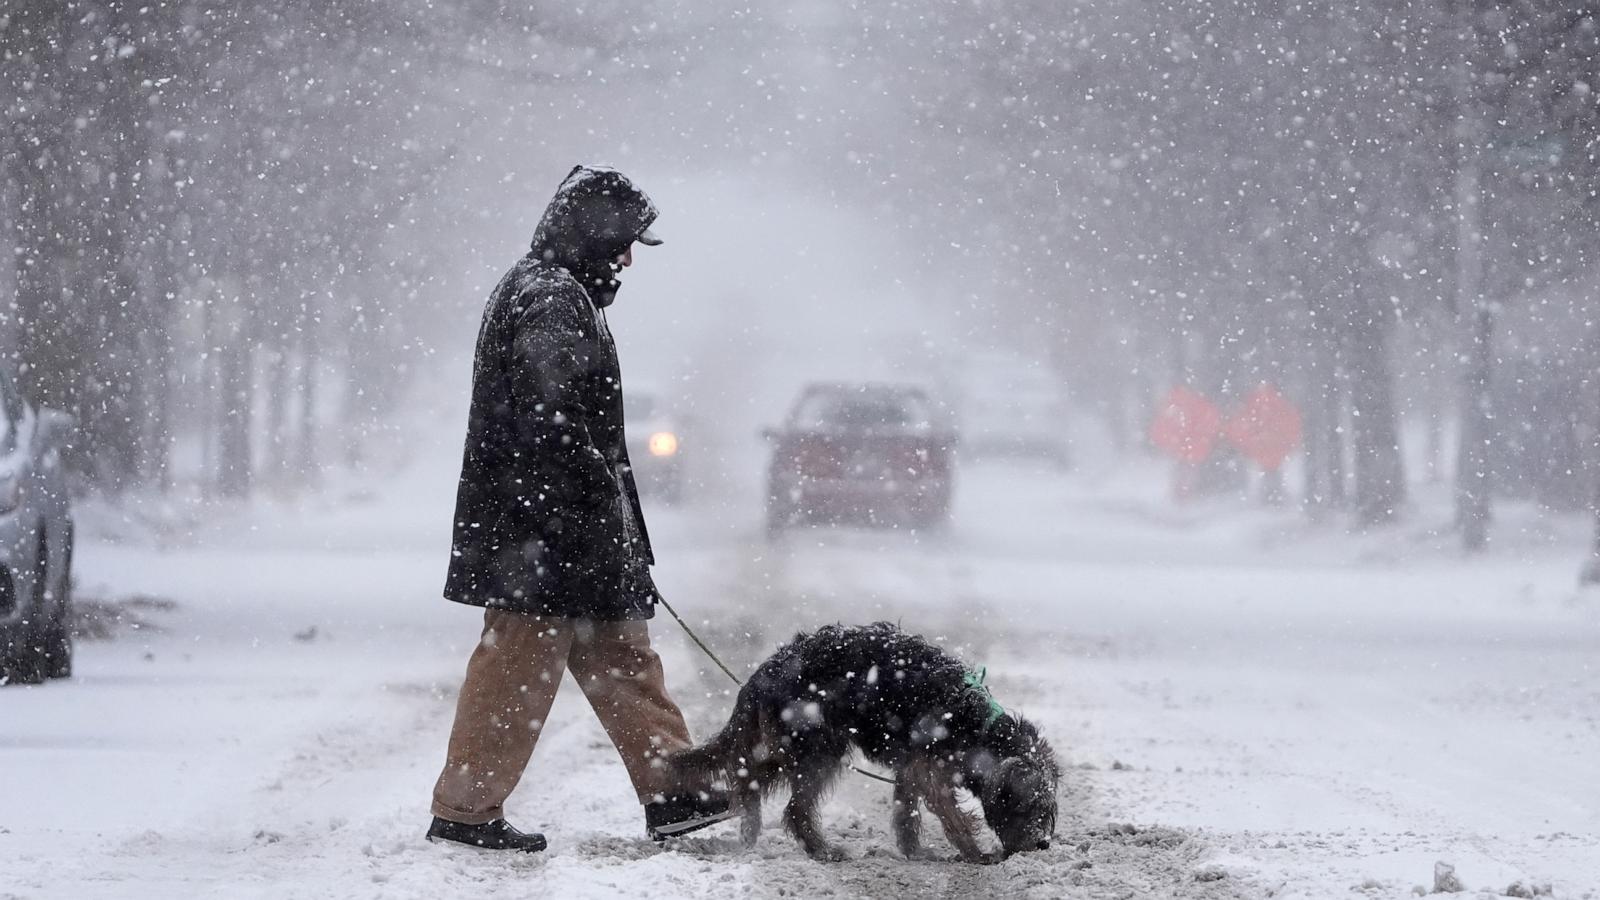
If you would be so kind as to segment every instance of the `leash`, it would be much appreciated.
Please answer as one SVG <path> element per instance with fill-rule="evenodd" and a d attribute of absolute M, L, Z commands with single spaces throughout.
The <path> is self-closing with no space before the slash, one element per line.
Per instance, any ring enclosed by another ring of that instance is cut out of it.
<path fill-rule="evenodd" d="M 676 611 L 665 598 L 658 595 L 659 602 L 665 607 L 685 633 L 702 652 L 709 658 L 737 685 L 743 687 L 743 682 L 731 670 L 702 640 Z"/>
<path fill-rule="evenodd" d="M 708 646 L 676 611 L 666 599 L 658 594 L 659 603 L 664 606 L 684 632 L 700 650 L 738 686 L 742 687 L 744 683 Z M 847 764 L 848 768 L 859 774 L 885 783 L 896 784 L 896 780 L 863 769 L 851 764 Z"/>

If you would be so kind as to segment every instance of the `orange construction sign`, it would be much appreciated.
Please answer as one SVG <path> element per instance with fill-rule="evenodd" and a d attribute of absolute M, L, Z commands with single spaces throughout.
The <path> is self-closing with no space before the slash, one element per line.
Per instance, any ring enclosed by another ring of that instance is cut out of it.
<path fill-rule="evenodd" d="M 1301 417 L 1296 407 L 1268 383 L 1261 383 L 1229 418 L 1224 426 L 1224 432 L 1229 442 L 1247 457 L 1267 471 L 1276 471 L 1299 445 L 1301 437 Z"/>
<path fill-rule="evenodd" d="M 1208 458 L 1214 446 L 1221 427 L 1221 416 L 1215 405 L 1203 395 L 1181 384 L 1170 391 L 1151 424 L 1150 439 L 1155 446 L 1182 462 L 1198 464 Z"/>

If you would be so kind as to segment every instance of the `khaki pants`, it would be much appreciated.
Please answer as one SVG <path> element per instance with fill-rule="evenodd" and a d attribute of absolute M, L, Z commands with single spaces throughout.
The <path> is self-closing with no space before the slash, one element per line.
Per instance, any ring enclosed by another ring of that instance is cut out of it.
<path fill-rule="evenodd" d="M 661 757 L 691 745 L 688 730 L 680 710 L 666 693 L 662 666 L 651 646 L 646 622 L 555 618 L 491 609 L 486 611 L 483 635 L 471 657 L 459 698 L 445 766 L 434 788 L 432 814 L 462 824 L 479 824 L 503 817 L 503 803 L 517 785 L 527 765 L 566 670 L 571 672 L 620 755 L 642 804 L 678 787 Z"/>

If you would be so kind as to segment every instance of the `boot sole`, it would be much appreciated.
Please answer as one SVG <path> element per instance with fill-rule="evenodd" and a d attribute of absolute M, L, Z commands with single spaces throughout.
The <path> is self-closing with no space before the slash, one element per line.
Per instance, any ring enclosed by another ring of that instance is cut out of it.
<path fill-rule="evenodd" d="M 696 831 L 740 815 L 739 811 L 731 809 L 726 811 L 708 816 L 685 820 L 649 829 L 649 835 L 653 840 L 660 841 L 670 837 L 674 837 Z"/>
<path fill-rule="evenodd" d="M 547 841 L 540 840 L 537 847 L 493 847 L 468 841 L 464 841 L 428 834 L 424 838 L 431 843 L 464 847 L 481 851 L 499 853 L 511 852 L 530 853 L 542 853 L 549 847 Z"/>

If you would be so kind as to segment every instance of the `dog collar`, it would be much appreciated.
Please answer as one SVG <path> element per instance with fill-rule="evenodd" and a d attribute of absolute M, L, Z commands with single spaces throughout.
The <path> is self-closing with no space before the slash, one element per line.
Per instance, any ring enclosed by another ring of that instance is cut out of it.
<path fill-rule="evenodd" d="M 968 670 L 964 673 L 963 682 L 970 689 L 980 694 L 987 703 L 990 711 L 984 723 L 985 730 L 1006 714 L 1004 709 L 993 696 L 991 692 L 985 683 L 986 675 L 986 666 L 973 670 Z"/>

